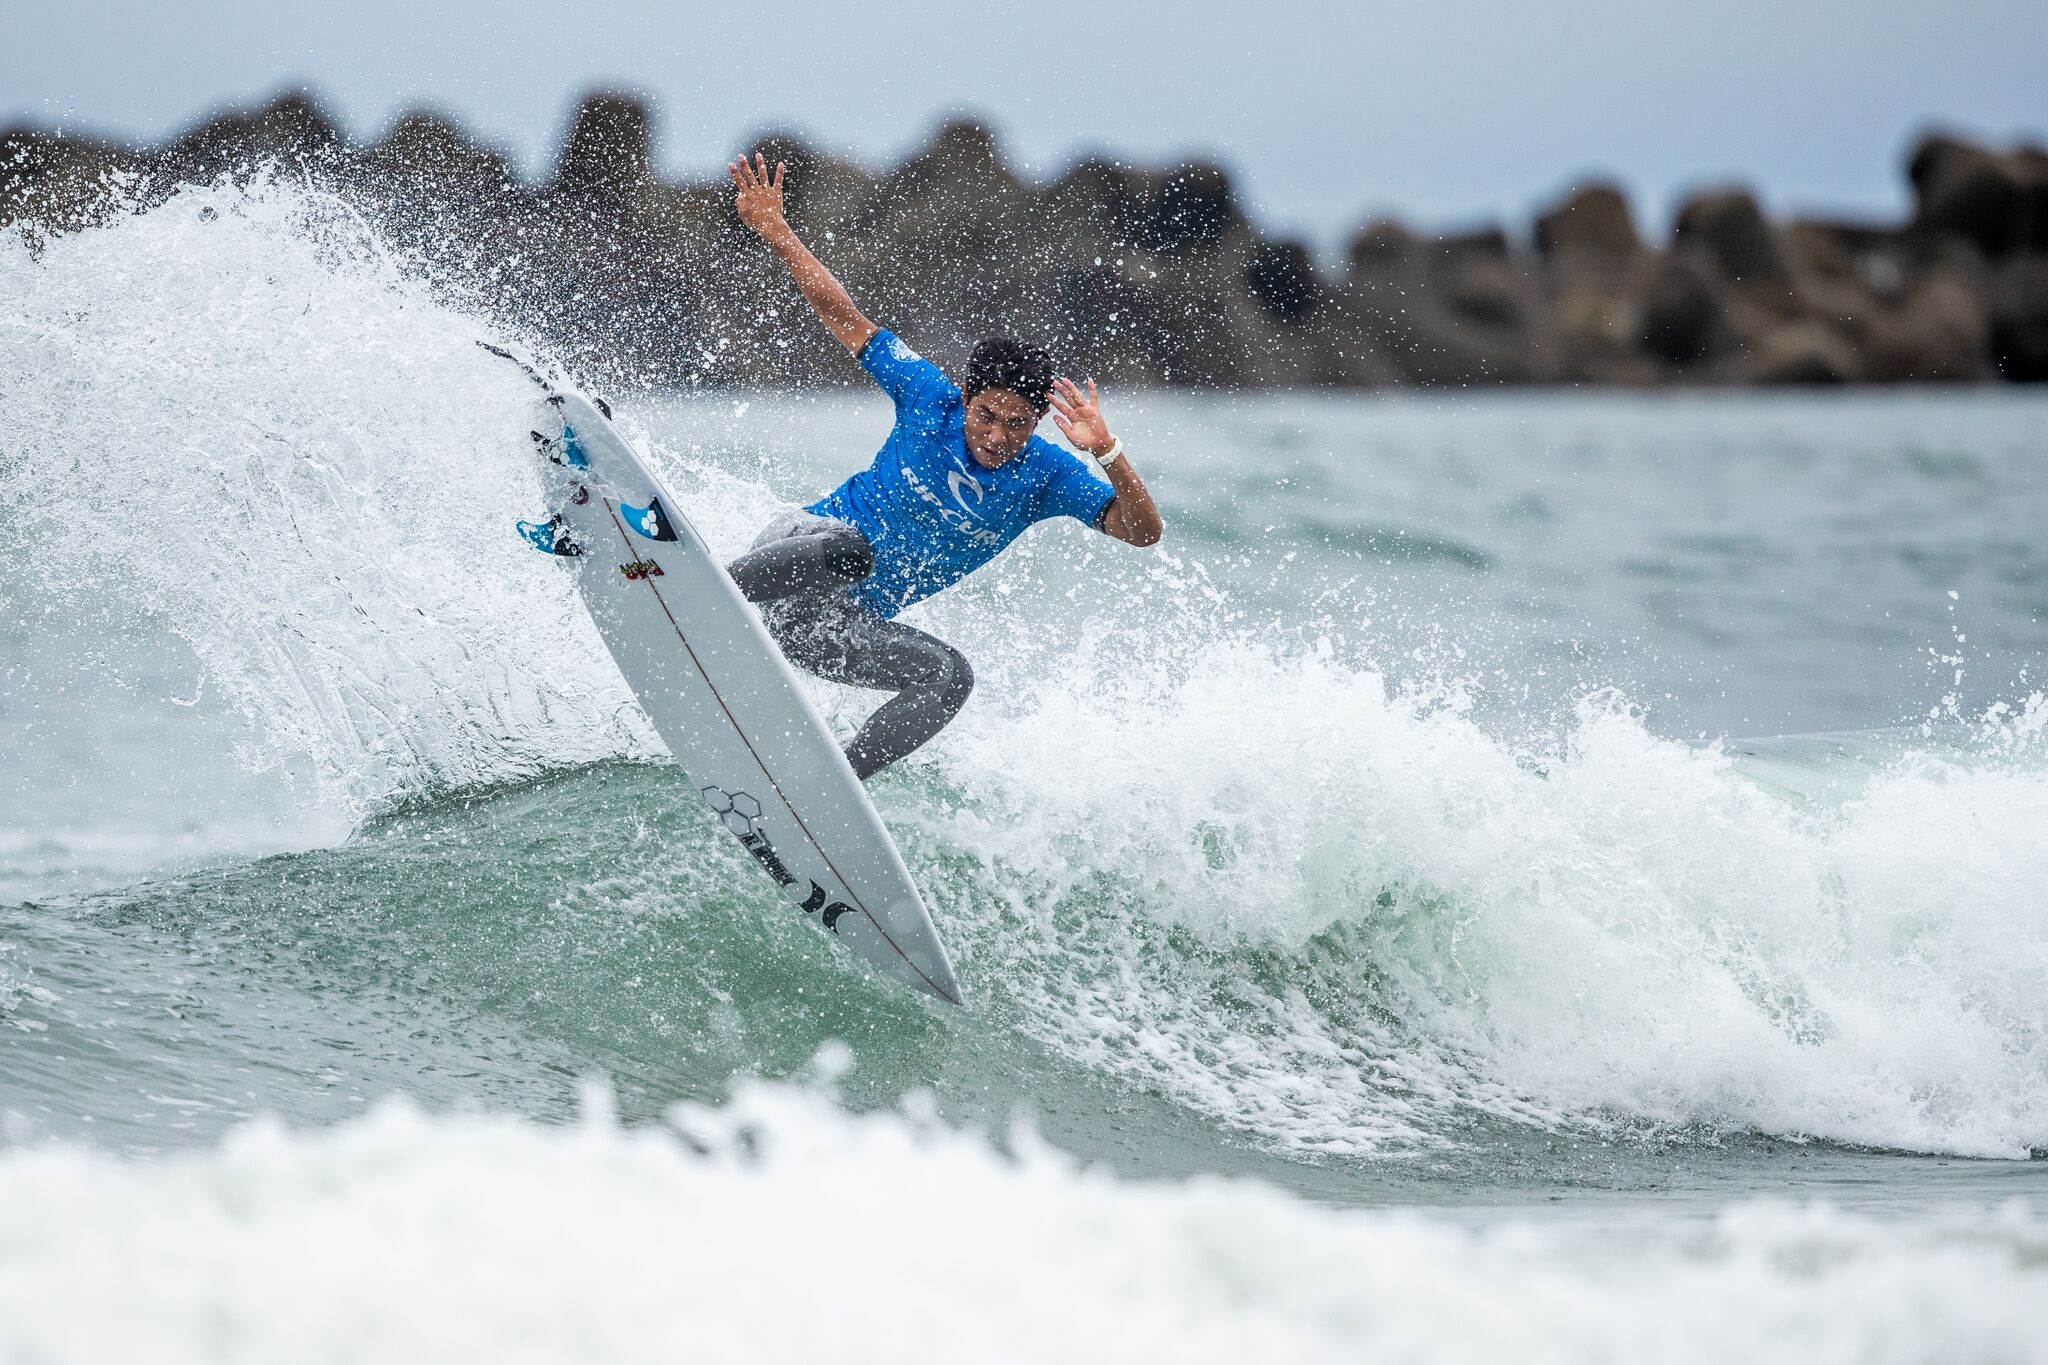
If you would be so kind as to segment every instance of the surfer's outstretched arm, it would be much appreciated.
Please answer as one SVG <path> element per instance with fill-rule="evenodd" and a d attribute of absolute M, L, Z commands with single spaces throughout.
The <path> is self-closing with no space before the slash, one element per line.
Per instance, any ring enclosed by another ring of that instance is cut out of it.
<path fill-rule="evenodd" d="M 783 261 L 799 289 L 836 340 L 857 355 L 879 329 L 862 314 L 842 285 L 801 241 L 785 219 L 783 208 L 784 163 L 777 163 L 771 175 L 764 157 L 757 152 L 752 163 L 744 156 L 727 166 L 736 187 L 736 210 L 743 223 L 758 234 Z"/>

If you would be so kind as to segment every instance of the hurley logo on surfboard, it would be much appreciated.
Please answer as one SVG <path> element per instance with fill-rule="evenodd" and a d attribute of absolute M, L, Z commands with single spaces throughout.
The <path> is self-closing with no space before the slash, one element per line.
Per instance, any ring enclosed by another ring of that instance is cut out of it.
<path fill-rule="evenodd" d="M 787 867 L 760 828 L 761 807 L 758 799 L 743 791 L 728 792 L 714 785 L 703 787 L 700 792 L 706 802 L 749 853 L 805 913 L 820 913 L 822 926 L 836 934 L 838 918 L 853 910 L 851 906 L 836 900 L 828 904 L 826 891 L 814 880 L 800 881 Z"/>

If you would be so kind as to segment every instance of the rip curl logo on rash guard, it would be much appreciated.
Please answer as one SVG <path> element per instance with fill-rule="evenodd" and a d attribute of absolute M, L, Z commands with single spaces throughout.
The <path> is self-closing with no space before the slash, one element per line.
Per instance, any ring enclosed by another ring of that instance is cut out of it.
<path fill-rule="evenodd" d="M 972 490 L 974 497 L 974 504 L 978 505 L 986 497 L 986 488 L 962 466 L 948 474 L 948 488 L 963 512 L 975 516 L 975 508 L 969 504 L 964 494 L 965 490 Z"/>
<path fill-rule="evenodd" d="M 1034 435 L 1020 454 L 993 471 L 971 463 L 964 437 L 964 406 L 959 389 L 940 370 L 887 331 L 880 331 L 861 352 L 860 363 L 895 402 L 895 425 L 872 464 L 806 510 L 855 525 L 875 550 L 875 573 L 851 590 L 855 599 L 886 617 L 954 583 L 985 563 L 1035 522 L 1064 514 L 1094 525 L 1114 495 L 1108 484 L 1078 456 Z"/>
<path fill-rule="evenodd" d="M 990 547 L 990 557 L 1008 543 L 1008 539 L 997 530 L 984 525 L 979 515 L 963 495 L 963 488 L 973 488 L 977 504 L 986 496 L 986 487 L 962 470 L 949 471 L 946 486 L 959 507 L 952 507 L 926 484 L 913 467 L 905 464 L 900 471 L 906 483 L 923 502 L 927 503 L 942 525 L 973 543 Z"/>

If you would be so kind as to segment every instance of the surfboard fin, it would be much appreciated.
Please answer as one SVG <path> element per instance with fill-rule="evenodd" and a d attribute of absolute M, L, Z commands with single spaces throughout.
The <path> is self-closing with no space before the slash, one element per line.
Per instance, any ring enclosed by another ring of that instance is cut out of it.
<path fill-rule="evenodd" d="M 589 460 L 573 428 L 565 425 L 561 438 L 551 438 L 538 431 L 530 430 L 529 434 L 539 450 L 552 462 L 574 468 L 588 468 Z"/>
<path fill-rule="evenodd" d="M 517 527 L 521 536 L 541 552 L 562 557 L 577 557 L 584 553 L 583 547 L 566 533 L 563 517 L 556 515 L 546 522 L 517 521 Z"/>
<path fill-rule="evenodd" d="M 656 542 L 674 542 L 677 538 L 673 524 L 658 498 L 652 498 L 647 506 L 642 508 L 621 502 L 618 507 L 631 528 L 643 537 Z"/>

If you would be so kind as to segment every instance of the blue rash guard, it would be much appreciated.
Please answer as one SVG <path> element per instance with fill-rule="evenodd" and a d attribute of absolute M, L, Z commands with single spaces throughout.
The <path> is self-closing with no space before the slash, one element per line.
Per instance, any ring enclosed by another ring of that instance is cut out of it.
<path fill-rule="evenodd" d="M 805 510 L 854 525 L 866 536 L 875 554 L 875 572 L 850 590 L 854 600 L 886 618 L 949 586 L 989 561 L 1030 525 L 1066 514 L 1093 526 L 1113 499 L 1114 490 L 1077 456 L 1033 434 L 1021 452 L 996 470 L 986 469 L 973 459 L 965 443 L 963 394 L 935 364 L 917 355 L 890 331 L 880 329 L 863 348 L 858 361 L 895 402 L 896 423 L 872 464 Z"/>

